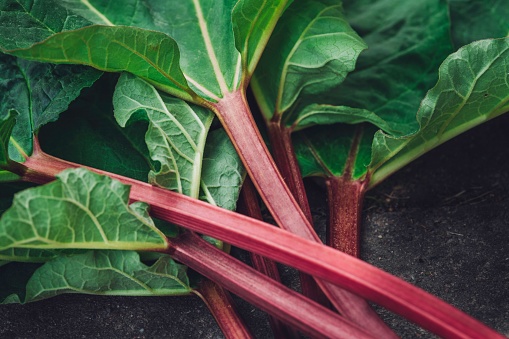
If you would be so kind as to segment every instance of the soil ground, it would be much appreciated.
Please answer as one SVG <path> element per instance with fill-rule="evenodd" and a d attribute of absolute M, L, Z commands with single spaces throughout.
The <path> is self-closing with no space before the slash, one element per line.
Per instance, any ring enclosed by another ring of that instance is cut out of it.
<path fill-rule="evenodd" d="M 364 211 L 363 240 L 362 254 L 365 260 L 438 296 L 504 334 L 509 336 L 509 114 L 481 126 L 451 141 L 422 157 L 367 194 Z M 222 338 L 221 333 L 202 302 L 196 297 L 162 298 L 138 298 L 65 295 L 59 297 L 27 305 L 6 305 L 0 307 L 0 338 Z M 269 338 L 265 315 L 237 299 L 241 313 L 257 338 Z M 383 318 L 404 338 L 428 338 L 432 335 L 387 312 L 380 310 Z M 320 187 L 308 182 L 312 195 L 312 203 L 318 227 L 322 227 L 326 219 L 326 210 Z M 295 286 L 293 273 L 285 269 L 284 279 Z M 237 256 L 244 256 L 243 251 L 234 251 Z"/>

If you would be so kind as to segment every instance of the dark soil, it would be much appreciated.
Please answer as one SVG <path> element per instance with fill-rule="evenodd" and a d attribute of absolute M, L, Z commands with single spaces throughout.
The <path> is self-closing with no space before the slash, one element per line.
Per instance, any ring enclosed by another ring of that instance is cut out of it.
<path fill-rule="evenodd" d="M 362 252 L 365 260 L 438 296 L 504 334 L 509 334 L 509 116 L 504 116 L 475 129 L 436 149 L 407 167 L 367 194 L 365 205 Z M 221 338 L 222 334 L 202 302 L 196 297 L 162 298 L 139 298 L 67 295 L 27 305 L 6 305 L 0 307 L 0 338 Z M 270 338 L 265 315 L 237 299 L 241 312 L 257 338 Z M 385 311 L 380 310 L 384 319 L 404 338 L 432 337 L 432 335 Z M 308 183 L 313 197 L 312 202 L 319 227 L 326 221 L 326 212 L 320 189 L 314 183 Z M 293 280 L 291 272 L 285 275 L 285 279 Z M 241 251 L 234 251 L 236 255 L 244 256 Z"/>

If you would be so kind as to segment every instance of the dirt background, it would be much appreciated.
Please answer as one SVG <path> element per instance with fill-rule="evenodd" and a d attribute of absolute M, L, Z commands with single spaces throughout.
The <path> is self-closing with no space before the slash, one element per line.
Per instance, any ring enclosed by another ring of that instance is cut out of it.
<path fill-rule="evenodd" d="M 363 240 L 362 254 L 365 260 L 438 296 L 504 334 L 509 334 L 509 114 L 468 132 L 422 157 L 367 194 L 364 211 Z M 222 334 L 202 302 L 196 297 L 162 298 L 139 298 L 66 295 L 28 305 L 0 305 L 0 338 L 221 338 Z M 265 315 L 236 298 L 241 313 L 257 338 L 270 338 Z M 382 317 L 404 338 L 428 338 L 434 336 L 381 309 Z M 308 186 L 312 192 L 312 203 L 318 227 L 323 227 L 327 216 L 321 189 L 311 181 Z M 295 285 L 292 272 L 285 269 L 284 280 Z M 243 256 L 243 251 L 234 251 L 234 255 Z"/>

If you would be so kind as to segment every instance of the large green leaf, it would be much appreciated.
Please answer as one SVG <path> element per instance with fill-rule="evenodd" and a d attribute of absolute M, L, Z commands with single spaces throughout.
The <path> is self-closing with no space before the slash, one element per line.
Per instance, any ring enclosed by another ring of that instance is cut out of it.
<path fill-rule="evenodd" d="M 91 66 L 99 70 L 112 72 L 127 71 L 148 80 L 156 86 L 172 94 L 188 100 L 197 100 L 195 94 L 189 87 L 179 65 L 179 52 L 176 42 L 165 34 L 133 27 L 115 26 L 104 26 L 94 25 L 75 30 L 54 34 L 49 38 L 26 49 L 4 50 L 6 52 L 26 59 L 61 64 L 79 64 Z M 158 52 L 163 49 L 165 53 Z"/>
<path fill-rule="evenodd" d="M 151 171 L 149 175 L 150 181 L 154 184 L 197 198 L 199 193 L 203 154 L 207 134 L 214 116 L 212 112 L 204 108 L 189 105 L 181 100 L 167 96 L 159 92 L 151 85 L 145 81 L 128 74 L 123 74 L 120 78 L 115 91 L 114 98 L 115 116 L 119 124 L 123 127 L 131 120 L 136 121 L 142 119 L 148 120 L 149 124 L 145 139 L 152 159 L 159 162 L 161 166 L 159 172 Z"/>
<path fill-rule="evenodd" d="M 373 151 L 370 170 L 374 172 L 372 180 L 372 186 L 392 173 L 434 147 L 471 128 L 503 113 L 509 111 L 509 38 L 504 39 L 484 40 L 467 45 L 448 57 L 440 67 L 438 83 L 426 95 L 417 114 L 417 118 L 420 128 L 418 132 L 409 136 L 399 138 L 388 135 L 380 131 L 376 133 L 373 143 Z"/>
<path fill-rule="evenodd" d="M 407 1 L 391 0 L 349 0 L 343 2 L 348 20 L 352 26 L 368 44 L 369 48 L 361 54 L 358 60 L 356 70 L 350 74 L 340 86 L 326 96 L 322 96 L 321 104 L 328 104 L 365 109 L 372 112 L 391 125 L 391 131 L 399 135 L 405 135 L 416 131 L 419 127 L 414 115 L 424 95 L 437 79 L 437 70 L 442 61 L 453 51 L 450 40 L 448 7 L 445 1 L 439 0 Z"/>
<path fill-rule="evenodd" d="M 388 176 L 424 153 L 457 135 L 483 122 L 509 111 L 509 38 L 504 39 L 486 40 L 473 43 L 450 55 L 442 64 L 439 71 L 439 80 L 422 101 L 416 116 L 416 122 L 420 127 L 417 132 L 404 136 L 378 131 L 369 126 L 359 127 L 344 125 L 336 125 L 316 127 L 295 134 L 295 149 L 304 176 L 341 176 L 347 163 L 352 163 L 353 179 L 362 179 L 369 171 L 371 175 L 370 183 L 371 187 L 377 184 Z M 362 132 L 357 151 L 351 148 L 360 129 Z"/>
<path fill-rule="evenodd" d="M 348 75 L 344 82 L 329 92 L 321 95 L 317 103 L 310 102 L 304 97 L 298 107 L 294 110 L 291 128 L 298 130 L 319 124 L 328 124 L 337 123 L 350 124 L 369 123 L 380 128 L 390 135 L 401 137 L 414 133 L 420 128 L 415 115 L 426 92 L 437 79 L 437 71 L 440 64 L 452 50 L 449 35 L 449 20 L 446 2 L 438 0 L 429 0 L 403 3 L 393 0 L 363 0 L 359 1 L 344 1 L 347 19 L 370 47 L 359 56 L 356 69 Z M 331 173 L 335 176 L 340 176 L 348 161 L 351 165 L 352 175 L 357 179 L 363 178 L 367 173 L 370 157 L 368 156 L 375 129 L 368 126 L 360 128 L 334 125 L 300 132 L 295 136 L 298 152 L 299 161 L 307 173 Z M 362 129 L 359 153 L 355 150 L 354 136 L 358 136 Z M 319 164 L 314 162 L 320 158 Z"/>
<path fill-rule="evenodd" d="M 491 38 L 501 38 L 509 35 L 509 4 L 504 0 L 492 0 L 488 1 L 484 0 L 448 0 L 450 9 L 452 37 L 456 48 L 461 47 L 476 40 Z"/>
<path fill-rule="evenodd" d="M 344 17 L 341 5 L 337 1 L 321 0 L 302 0 L 295 2 L 287 9 L 278 23 L 263 55 L 252 81 L 253 89 L 264 115 L 267 120 L 271 119 L 273 115 L 281 115 L 293 105 L 299 96 L 321 93 L 342 82 L 347 74 L 354 69 L 357 56 L 367 46 L 352 29 Z"/>
<path fill-rule="evenodd" d="M 252 75 L 257 63 L 277 21 L 286 7 L 293 1 L 281 0 L 270 1 L 264 0 L 239 0 L 233 10 L 232 17 L 235 40 L 236 47 L 241 53 L 242 63 L 245 74 L 248 78 Z"/>
<path fill-rule="evenodd" d="M 241 72 L 241 61 L 240 54 L 235 47 L 231 14 L 236 1 L 232 0 L 217 1 L 209 0 L 175 1 L 171 3 L 153 0 L 150 4 L 153 10 L 157 12 L 161 18 L 165 18 L 165 32 L 177 41 L 181 52 L 181 66 L 192 88 L 206 98 L 212 100 L 218 100 L 223 94 L 238 88 L 240 84 Z"/>
<path fill-rule="evenodd" d="M 89 251 L 83 254 L 59 257 L 45 264 L 36 271 L 26 285 L 26 296 L 25 303 L 51 297 L 64 293 L 83 293 L 105 295 L 120 295 L 141 296 L 164 295 L 182 295 L 192 292 L 186 272 L 186 267 L 176 263 L 168 256 L 164 256 L 158 259 L 152 266 L 148 266 L 140 261 L 139 255 L 133 251 Z"/>
<path fill-rule="evenodd" d="M 168 245 L 164 236 L 154 225 L 148 216 L 146 204 L 142 207 L 137 203 L 128 207 L 129 187 L 107 177 L 98 175 L 83 169 L 74 169 L 60 173 L 57 180 L 46 185 L 25 190 L 15 196 L 12 207 L 3 214 L 0 220 L 0 250 L 13 248 L 54 249 L 76 248 L 105 249 L 165 249 Z"/>
<path fill-rule="evenodd" d="M 14 109 L 19 113 L 16 117 L 16 122 L 9 140 L 9 157 L 16 161 L 24 161 L 25 157 L 32 154 L 33 135 L 41 126 L 51 121 L 58 119 L 59 114 L 67 109 L 69 105 L 79 94 L 83 88 L 91 86 L 99 77 L 102 73 L 95 70 L 73 65 L 54 65 L 22 60 L 8 55 L 0 54 L 0 92 L 2 96 L 0 102 L 0 120 L 8 115 L 9 110 Z M 6 135 L 6 131 L 2 129 L 2 142 Z"/>
<path fill-rule="evenodd" d="M 68 0 L 61 3 L 36 4 L 43 10 L 34 10 L 32 6 L 16 5 L 6 0 L 0 7 L 5 14 L 0 26 L 6 28 L 5 32 L 19 29 L 15 34 L 23 44 L 12 44 L 12 37 L 0 36 L 0 44 L 4 50 L 27 58 L 56 63 L 76 63 L 85 64 L 107 71 L 128 71 L 150 81 L 159 88 L 187 100 L 200 101 L 188 85 L 209 100 L 218 100 L 224 94 L 240 87 L 241 59 L 235 45 L 231 14 L 236 1 L 232 0 L 224 1 L 200 0 L 175 2 L 147 1 L 142 5 L 133 0 L 117 5 L 109 6 L 109 1 L 89 1 L 85 2 Z M 64 22 L 76 16 L 81 18 L 71 32 Z M 56 7 L 55 14 L 45 15 L 51 5 Z M 29 32 L 35 28 L 44 32 L 36 36 Z M 17 17 L 33 17 L 33 20 L 17 21 Z M 79 25 L 88 27 L 77 29 Z M 126 24 L 133 27 L 120 26 Z"/>

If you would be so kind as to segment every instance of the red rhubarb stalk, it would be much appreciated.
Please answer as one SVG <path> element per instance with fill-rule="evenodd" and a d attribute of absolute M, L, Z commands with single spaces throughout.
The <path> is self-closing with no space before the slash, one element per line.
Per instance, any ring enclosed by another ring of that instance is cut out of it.
<path fill-rule="evenodd" d="M 375 338 L 349 321 L 281 284 L 274 281 L 207 243 L 191 232 L 187 232 L 175 239 L 170 239 L 172 250 L 171 254 L 173 258 L 185 264 L 261 309 L 269 312 L 274 316 L 313 337 L 320 338 Z"/>
<path fill-rule="evenodd" d="M 248 176 L 244 181 L 238 203 L 237 211 L 245 215 L 258 220 L 263 220 L 258 200 L 258 196 L 252 182 Z M 259 272 L 280 283 L 281 281 L 277 265 L 275 262 L 269 259 L 252 252 L 250 252 L 250 256 L 253 267 Z M 298 338 L 299 336 L 295 330 L 279 320 L 275 317 L 269 316 L 268 320 L 275 338 Z"/>
<path fill-rule="evenodd" d="M 328 281 L 401 315 L 428 330 L 444 337 L 465 338 L 505 338 L 480 322 L 434 296 L 361 260 L 328 247 L 295 235 L 262 222 L 171 191 L 166 190 L 132 179 L 95 169 L 91 169 L 100 174 L 108 175 L 131 186 L 130 200 L 135 201 L 143 201 L 151 205 L 151 216 L 175 223 L 195 232 L 208 235 L 249 251 L 257 253 L 279 262 L 296 268 L 321 279 Z M 78 167 L 78 165 L 49 156 L 36 148 L 32 156 L 17 168 L 24 171 L 16 173 L 24 180 L 39 183 L 44 183 L 54 180 L 54 176 L 64 169 Z"/>
<path fill-rule="evenodd" d="M 360 181 L 352 180 L 344 176 L 340 177 L 334 177 L 328 178 L 326 182 L 329 208 L 329 225 L 328 242 L 330 246 L 343 252 L 356 257 L 360 257 L 360 230 L 363 199 L 366 187 L 365 181 Z"/>
<path fill-rule="evenodd" d="M 218 116 L 236 148 L 253 182 L 272 215 L 280 227 L 292 233 L 309 240 L 321 243 L 310 222 L 311 218 L 309 207 L 305 207 L 310 214 L 306 215 L 302 210 L 285 183 L 257 128 L 243 92 L 238 91 L 225 96 L 215 107 L 216 115 Z M 317 281 L 317 283 L 336 309 L 349 319 L 366 328 L 373 329 L 382 338 L 395 338 L 395 334 L 390 330 L 364 300 L 333 285 L 326 282 Z M 286 177 L 300 171 L 295 163 L 292 168 L 285 171 Z M 290 139 L 280 147 L 276 137 L 275 146 L 282 148 L 291 147 Z M 299 194 L 301 200 L 305 200 L 305 193 Z M 307 288 L 309 294 L 312 287 Z M 309 286 L 305 282 L 304 287 Z"/>
<path fill-rule="evenodd" d="M 235 310 L 234 302 L 230 294 L 217 284 L 205 278 L 194 291 L 205 303 L 227 339 L 249 339 L 253 338 L 247 327 L 242 319 Z"/>

